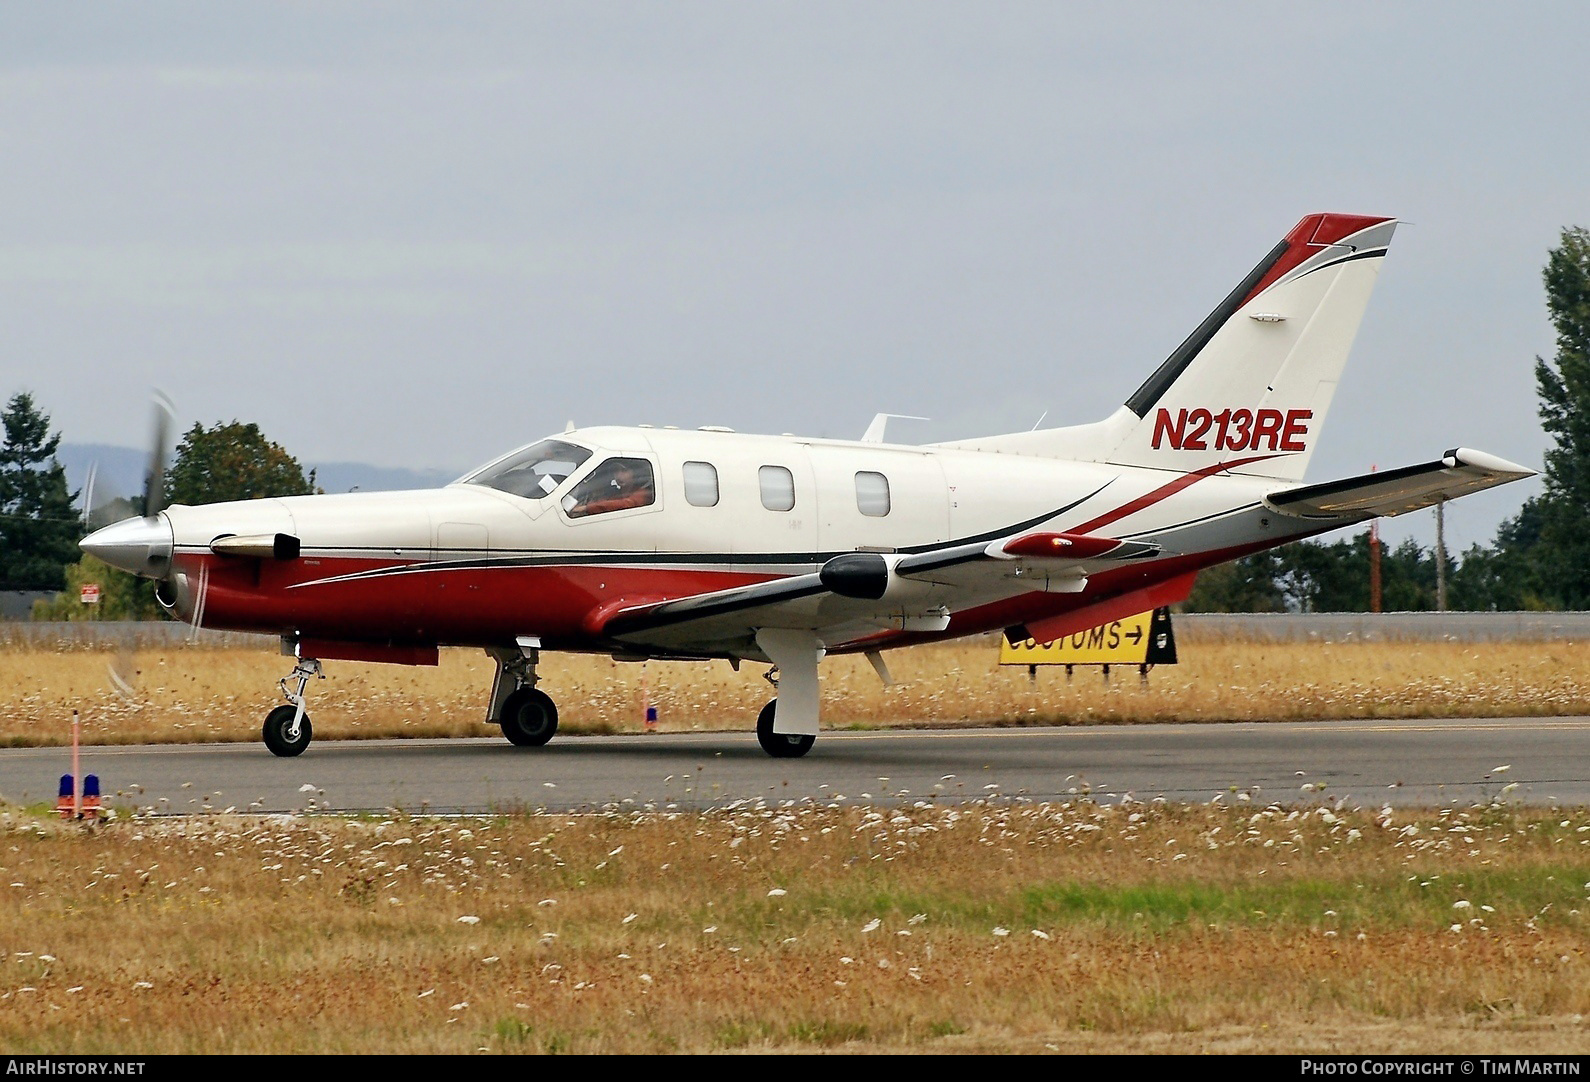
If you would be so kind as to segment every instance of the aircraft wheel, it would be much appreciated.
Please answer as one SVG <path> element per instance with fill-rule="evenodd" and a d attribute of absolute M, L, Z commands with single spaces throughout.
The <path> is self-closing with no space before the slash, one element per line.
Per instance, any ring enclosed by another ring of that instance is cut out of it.
<path fill-rule="evenodd" d="M 558 713 L 554 701 L 543 692 L 532 688 L 523 688 L 509 695 L 503 706 L 500 723 L 505 737 L 516 746 L 540 746 L 546 744 L 557 731 Z"/>
<path fill-rule="evenodd" d="M 773 725 L 776 703 L 776 699 L 769 701 L 760 712 L 757 723 L 757 736 L 762 749 L 773 758 L 796 758 L 804 756 L 814 744 L 815 736 L 809 734 L 805 735 L 776 734 L 773 730 Z"/>
<path fill-rule="evenodd" d="M 301 720 L 297 738 L 293 739 L 288 736 L 296 711 L 296 706 L 285 704 L 275 708 L 268 714 L 263 727 L 263 742 L 274 755 L 281 757 L 292 757 L 301 754 L 311 742 L 312 732 L 309 715 L 305 713 Z"/>

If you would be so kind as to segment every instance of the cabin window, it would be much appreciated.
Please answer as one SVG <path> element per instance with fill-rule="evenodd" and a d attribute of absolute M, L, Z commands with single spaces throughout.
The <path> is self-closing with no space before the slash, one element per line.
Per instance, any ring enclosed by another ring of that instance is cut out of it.
<path fill-rule="evenodd" d="M 855 474 L 856 497 L 858 509 L 862 515 L 874 517 L 883 517 L 889 514 L 891 507 L 889 482 L 886 476 L 881 473 L 869 471 L 862 471 Z"/>
<path fill-rule="evenodd" d="M 719 501 L 719 488 L 717 471 L 711 463 L 696 461 L 686 461 L 683 466 L 684 495 L 688 504 L 699 507 L 715 507 Z"/>
<path fill-rule="evenodd" d="M 544 440 L 495 462 L 464 478 L 465 483 L 481 485 L 526 498 L 539 499 L 550 494 L 591 456 L 592 452 L 586 448 L 560 440 Z"/>
<path fill-rule="evenodd" d="M 783 466 L 764 465 L 758 470 L 762 505 L 769 510 L 784 512 L 792 510 L 795 504 L 794 478 L 791 471 Z"/>
<path fill-rule="evenodd" d="M 640 458 L 612 458 L 603 462 L 573 488 L 561 501 L 565 512 L 571 519 L 652 505 L 655 501 L 654 477 L 650 462 Z"/>

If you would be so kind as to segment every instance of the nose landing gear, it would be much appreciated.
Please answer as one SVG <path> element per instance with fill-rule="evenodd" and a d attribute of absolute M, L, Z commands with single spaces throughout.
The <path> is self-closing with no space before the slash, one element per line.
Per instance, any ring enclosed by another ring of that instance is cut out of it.
<path fill-rule="evenodd" d="M 289 702 L 274 709 L 267 715 L 263 728 L 263 742 L 272 753 L 281 757 L 292 757 L 301 754 L 312 740 L 312 728 L 309 717 L 305 711 L 305 690 L 310 678 L 325 679 L 319 659 L 300 659 L 291 674 L 280 681 L 282 692 Z M 296 691 L 289 689 L 288 682 L 297 679 Z"/>
<path fill-rule="evenodd" d="M 517 639 L 517 649 L 495 648 L 486 651 L 498 664 L 491 695 L 489 719 L 500 726 L 506 739 L 515 746 L 532 747 L 545 745 L 557 733 L 558 709 L 550 696 L 535 687 L 538 681 L 539 639 L 527 636 Z"/>

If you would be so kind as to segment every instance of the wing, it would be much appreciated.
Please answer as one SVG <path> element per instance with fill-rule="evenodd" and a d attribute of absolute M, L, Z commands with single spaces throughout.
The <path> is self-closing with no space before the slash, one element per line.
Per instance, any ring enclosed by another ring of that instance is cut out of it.
<path fill-rule="evenodd" d="M 1438 461 L 1314 485 L 1292 488 L 1270 493 L 1265 500 L 1271 509 L 1293 517 L 1354 522 L 1378 516 L 1393 516 L 1428 507 L 1439 502 L 1533 475 L 1535 471 L 1488 454 L 1464 448 L 1451 449 Z"/>
<path fill-rule="evenodd" d="M 829 559 L 816 571 L 689 597 L 629 606 L 606 615 L 594 631 L 622 645 L 673 654 L 762 656 L 755 637 L 760 628 L 809 630 L 830 647 L 887 630 L 941 630 L 949 625 L 949 602 L 963 607 L 1031 591 L 1080 592 L 1093 570 L 1159 553 L 1155 544 L 1087 535 L 1035 532 L 988 541 L 954 544 L 906 555 L 865 552 L 842 553 Z"/>

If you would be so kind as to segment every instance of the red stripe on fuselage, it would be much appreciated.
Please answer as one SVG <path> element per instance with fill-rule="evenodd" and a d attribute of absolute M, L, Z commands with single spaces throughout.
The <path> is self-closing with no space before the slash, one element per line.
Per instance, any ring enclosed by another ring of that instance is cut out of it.
<path fill-rule="evenodd" d="M 1089 534 L 1100 527 L 1108 525 L 1155 504 L 1175 494 L 1204 478 L 1247 464 L 1280 456 L 1272 455 L 1261 455 L 1218 463 L 1181 475 L 1174 480 L 1089 521 L 1068 529 L 1067 534 Z"/>
<path fill-rule="evenodd" d="M 208 554 L 181 554 L 174 563 L 197 584 L 200 565 L 209 567 L 203 617 L 205 627 L 274 633 L 293 631 L 315 638 L 489 646 L 523 635 L 539 635 L 547 648 L 600 648 L 583 623 L 592 611 L 619 602 L 635 605 L 690 596 L 783 577 L 742 571 L 575 564 L 450 568 L 417 562 L 325 557 L 280 562 L 216 557 Z M 361 575 L 386 570 L 401 573 Z"/>

